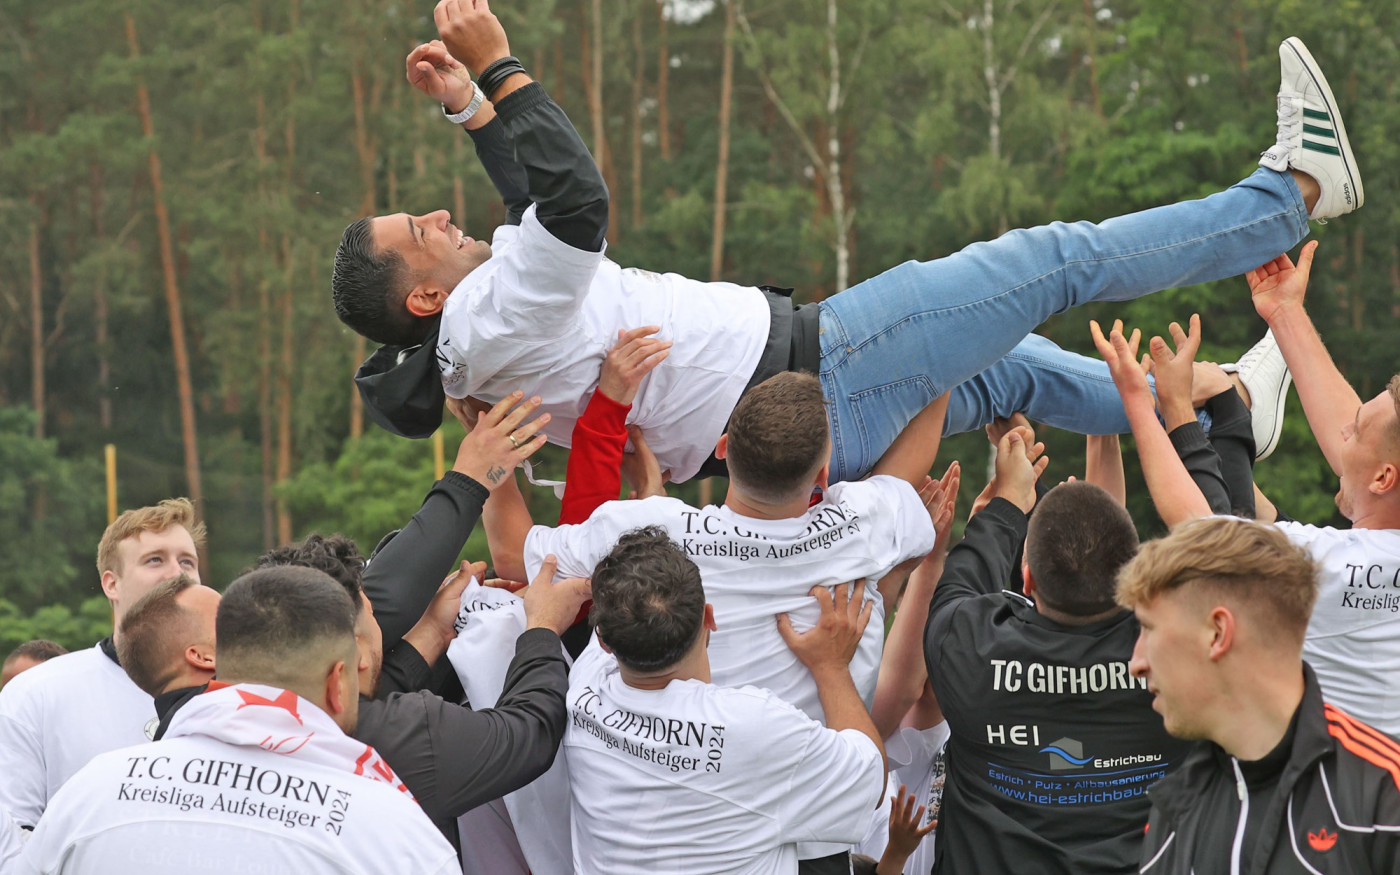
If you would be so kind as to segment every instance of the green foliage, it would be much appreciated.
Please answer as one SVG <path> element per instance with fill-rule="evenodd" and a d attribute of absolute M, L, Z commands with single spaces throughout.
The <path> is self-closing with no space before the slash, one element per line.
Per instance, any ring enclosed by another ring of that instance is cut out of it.
<path fill-rule="evenodd" d="M 31 612 L 22 610 L 8 600 L 0 598 L 0 659 L 20 644 L 34 639 L 45 639 L 55 641 L 71 651 L 90 647 L 112 632 L 110 604 L 104 596 L 94 596 L 84 600 L 75 608 L 60 604 L 48 605 Z"/>

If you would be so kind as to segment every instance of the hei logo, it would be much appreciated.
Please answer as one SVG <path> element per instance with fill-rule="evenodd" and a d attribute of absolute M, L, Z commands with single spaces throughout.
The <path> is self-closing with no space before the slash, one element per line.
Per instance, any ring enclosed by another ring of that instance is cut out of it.
<path fill-rule="evenodd" d="M 1094 758 L 1083 756 L 1083 746 L 1080 741 L 1065 737 L 1052 742 L 1049 746 L 1043 748 L 1038 752 L 1049 754 L 1050 762 L 1050 767 L 1052 771 L 1081 769 Z"/>

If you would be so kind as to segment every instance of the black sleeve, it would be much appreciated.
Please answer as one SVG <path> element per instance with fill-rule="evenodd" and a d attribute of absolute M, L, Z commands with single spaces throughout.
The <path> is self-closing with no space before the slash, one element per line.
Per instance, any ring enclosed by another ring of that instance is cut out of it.
<path fill-rule="evenodd" d="M 526 785 L 545 772 L 554 760 L 566 726 L 567 669 L 560 640 L 551 630 L 533 629 L 520 634 L 500 699 L 494 708 L 475 711 L 439 700 L 440 705 L 428 712 L 428 727 L 436 763 L 441 806 L 453 816 Z"/>
<path fill-rule="evenodd" d="M 365 568 L 362 583 L 365 595 L 369 598 L 382 632 L 385 652 L 395 647 L 422 616 L 444 578 L 450 572 L 481 512 L 490 491 L 470 478 L 450 470 L 432 487 L 420 509 L 400 532 L 386 544 Z"/>
<path fill-rule="evenodd" d="M 413 645 L 405 641 L 400 641 L 395 647 L 384 652 L 376 698 L 383 699 L 396 692 L 413 692 L 430 688 L 432 668 Z"/>
<path fill-rule="evenodd" d="M 1233 513 L 1231 498 L 1220 469 L 1220 460 L 1207 438 L 1200 424 L 1193 421 L 1180 426 L 1168 434 L 1172 444 L 1191 477 L 1206 499 L 1213 513 L 1220 514 L 1229 514 Z"/>
<path fill-rule="evenodd" d="M 516 160 L 512 144 L 499 115 L 483 126 L 467 132 L 474 142 L 476 154 L 483 168 L 502 197 L 506 207 L 505 225 L 519 225 L 524 212 L 531 204 L 526 171 Z"/>
<path fill-rule="evenodd" d="M 529 199 L 535 204 L 539 221 L 555 238 L 577 249 L 593 252 L 602 251 L 608 224 L 609 193 L 592 156 L 563 111 L 548 95 L 539 83 L 533 82 L 505 96 L 495 106 L 513 148 L 515 160 L 525 171 Z"/>
<path fill-rule="evenodd" d="M 952 613 L 959 603 L 967 599 L 1002 591 L 1010 577 L 1016 557 L 1025 539 L 1027 524 L 1027 515 L 1006 499 L 996 498 L 968 521 L 962 541 L 951 550 L 945 561 L 944 571 L 935 589 L 925 630 L 925 656 L 931 671 L 943 633 Z"/>

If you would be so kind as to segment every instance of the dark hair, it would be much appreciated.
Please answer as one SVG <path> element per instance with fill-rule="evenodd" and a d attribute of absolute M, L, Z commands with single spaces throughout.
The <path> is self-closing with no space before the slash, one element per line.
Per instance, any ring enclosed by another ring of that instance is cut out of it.
<path fill-rule="evenodd" d="M 731 477 L 744 490 L 760 500 L 777 503 L 790 501 L 809 491 L 816 473 L 829 457 L 829 427 L 826 408 L 820 382 L 812 375 L 796 372 L 784 372 L 770 378 L 747 392 L 735 408 L 728 427 L 727 461 Z"/>
<path fill-rule="evenodd" d="M 378 251 L 374 243 L 370 218 L 361 218 L 347 227 L 335 254 L 331 284 L 334 307 L 338 318 L 354 331 L 378 343 L 399 346 L 411 346 L 422 342 L 439 317 L 417 317 L 406 308 L 405 300 L 409 291 L 410 271 L 402 256 L 392 249 Z"/>
<path fill-rule="evenodd" d="M 341 654 L 355 650 L 355 624 L 357 611 L 345 589 L 323 572 L 308 567 L 278 566 L 249 571 L 234 581 L 225 592 L 217 613 L 216 629 L 219 677 L 234 682 L 255 682 L 284 687 L 324 668 L 315 662 L 319 651 Z"/>
<path fill-rule="evenodd" d="M 340 584 L 350 597 L 357 612 L 361 609 L 363 601 L 362 577 L 365 561 L 354 541 L 338 533 L 327 537 L 313 533 L 302 541 L 277 547 L 259 557 L 253 569 L 259 569 L 283 566 L 296 566 L 316 569 L 328 575 Z"/>
<path fill-rule="evenodd" d="M 152 697 L 160 694 L 179 672 L 179 656 L 192 641 L 187 640 L 195 631 L 190 624 L 191 617 L 178 602 L 179 594 L 199 584 L 191 577 L 183 574 L 178 577 L 158 584 L 136 601 L 123 617 L 116 646 L 121 667 L 137 687 Z"/>
<path fill-rule="evenodd" d="M 4 665 L 21 658 L 28 658 L 40 662 L 44 662 L 55 657 L 67 654 L 68 650 L 56 642 L 45 639 L 35 639 L 23 643 L 16 647 L 4 660 Z"/>
<path fill-rule="evenodd" d="M 685 655 L 703 629 L 705 598 L 698 568 L 660 526 L 649 526 L 624 533 L 607 556 L 598 563 L 592 575 L 592 621 L 601 640 L 608 645 L 621 664 L 641 672 L 657 671 L 673 665 Z"/>
<path fill-rule="evenodd" d="M 1100 487 L 1086 482 L 1069 482 L 1057 486 L 1040 498 L 1030 519 L 1025 548 L 1025 560 L 1035 581 L 1036 599 L 1048 607 L 1071 616 L 1090 616 L 1108 611 L 1115 606 L 1116 575 L 1133 557 L 1140 542 L 1129 512 Z"/>

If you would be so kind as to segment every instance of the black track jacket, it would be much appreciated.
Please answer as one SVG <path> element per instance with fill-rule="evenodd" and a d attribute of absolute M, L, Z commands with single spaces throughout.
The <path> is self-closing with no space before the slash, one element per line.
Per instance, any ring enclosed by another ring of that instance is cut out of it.
<path fill-rule="evenodd" d="M 1271 875 L 1316 873 L 1358 875 L 1393 875 L 1400 872 L 1400 743 L 1324 703 L 1314 672 L 1304 663 L 1305 689 L 1292 751 L 1248 855 L 1248 870 L 1240 865 L 1241 849 L 1234 847 L 1248 811 L 1241 800 L 1239 772 L 1221 770 L 1222 751 L 1212 742 L 1199 742 L 1178 771 L 1150 791 L 1152 810 L 1139 870 L 1150 875 L 1225 875 Z"/>
<path fill-rule="evenodd" d="M 925 635 L 925 654 L 932 685 L 952 732 L 947 748 L 948 772 L 937 834 L 935 873 L 1048 873 L 1081 875 L 1136 872 L 1149 805 L 1145 791 L 1182 761 L 1190 746 L 1167 735 L 1143 683 L 1130 677 L 1127 666 L 1140 628 L 1129 611 L 1095 623 L 1069 627 L 1042 617 L 1028 599 L 1003 590 L 1026 533 L 1026 515 L 1005 499 L 996 499 L 968 522 L 963 541 L 951 551 L 934 596 Z"/>

